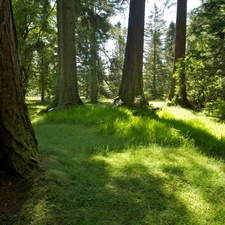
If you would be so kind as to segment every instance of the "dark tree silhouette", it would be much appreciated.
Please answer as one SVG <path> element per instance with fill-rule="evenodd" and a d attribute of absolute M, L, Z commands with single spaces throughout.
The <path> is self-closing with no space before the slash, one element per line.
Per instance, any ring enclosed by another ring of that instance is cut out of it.
<path fill-rule="evenodd" d="M 38 146 L 33 129 L 31 125 L 25 100 L 23 90 L 18 57 L 16 33 L 13 18 L 11 0 L 1 0 L 0 3 L 0 169 L 12 173 L 16 175 L 27 176 L 32 170 L 38 166 Z"/>

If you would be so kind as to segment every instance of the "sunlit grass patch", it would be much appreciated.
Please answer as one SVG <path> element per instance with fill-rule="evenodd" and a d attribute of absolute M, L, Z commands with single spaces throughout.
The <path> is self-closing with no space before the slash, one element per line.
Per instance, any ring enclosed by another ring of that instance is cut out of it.
<path fill-rule="evenodd" d="M 43 122 L 44 122 L 44 116 L 39 113 L 46 108 L 50 103 L 50 101 L 42 102 L 35 100 L 30 100 L 29 97 L 26 101 L 27 105 L 28 105 L 29 111 L 30 121 L 31 119 L 32 124 L 37 124 Z"/>
<path fill-rule="evenodd" d="M 134 114 L 131 110 L 123 108 L 114 108 L 104 105 L 88 106 L 53 111 L 43 115 L 35 114 L 37 118 L 34 127 L 39 144 L 41 163 L 41 169 L 37 174 L 33 189 L 23 211 L 17 218 L 19 224 L 77 224 L 81 225 L 118 224 L 130 224 L 167 225 L 171 224 L 206 225 L 223 225 L 225 220 L 225 167 L 223 155 L 224 143 L 210 128 L 211 124 L 216 127 L 218 125 L 192 112 L 174 107 L 165 107 L 155 115 L 152 113 Z M 213 148 L 217 151 L 217 155 L 213 156 Z M 41 117 L 42 121 L 38 122 Z"/>
<path fill-rule="evenodd" d="M 110 165 L 112 181 L 109 187 L 114 191 L 120 192 L 124 189 L 129 192 L 133 190 L 130 186 L 135 186 L 142 194 L 138 197 L 143 196 L 143 192 L 147 192 L 148 196 L 144 196 L 142 200 L 147 205 L 154 205 L 154 207 L 164 208 L 163 212 L 165 220 L 170 221 L 174 225 L 178 219 L 179 224 L 214 224 L 214 221 L 225 212 L 224 202 L 225 192 L 225 188 L 224 184 L 225 180 L 224 164 L 221 162 L 218 163 L 215 159 L 210 159 L 198 153 L 195 149 L 185 148 L 175 149 L 177 148 L 162 148 L 158 146 L 152 146 L 152 148 L 130 149 L 123 153 L 111 154 L 106 157 L 99 156 L 95 156 L 96 160 L 102 159 Z M 160 193 L 156 190 L 153 183 L 156 178 L 160 183 Z M 154 216 L 156 220 L 150 224 L 161 220 L 160 213 Z M 157 223 L 160 224 L 167 224 L 166 221 Z M 163 204 L 165 201 L 169 209 Z M 225 219 L 224 214 L 221 218 Z M 145 183 L 144 187 L 141 183 Z"/>
<path fill-rule="evenodd" d="M 53 123 L 68 123 L 79 124 L 94 125 L 94 130 L 101 133 L 103 135 L 115 135 L 122 138 L 126 139 L 130 145 L 135 144 L 141 144 L 145 145 L 151 143 L 156 143 L 161 145 L 178 146 L 183 145 L 187 145 L 189 141 L 186 137 L 182 136 L 177 129 L 159 121 L 153 114 L 149 114 L 149 116 L 142 117 L 133 115 L 132 111 L 128 109 L 124 108 L 116 108 L 100 106 L 88 106 L 84 107 L 79 107 L 63 110 L 58 110 L 48 113 L 44 116 L 44 120 Z"/>
<path fill-rule="evenodd" d="M 130 144 L 140 144 L 144 145 L 152 143 L 156 143 L 162 145 L 174 146 L 178 146 L 187 144 L 188 140 L 181 135 L 178 130 L 174 128 L 160 122 L 156 118 L 140 117 L 130 116 L 128 120 L 124 120 L 120 118 L 116 119 L 115 121 L 111 121 L 111 123 L 107 124 L 106 123 L 100 124 L 99 129 L 101 133 L 106 134 L 114 134 L 126 138 L 130 140 Z"/>
<path fill-rule="evenodd" d="M 205 130 L 211 134 L 219 138 L 225 137 L 225 127 L 223 123 L 220 123 L 216 121 L 212 118 L 204 116 L 202 113 L 198 113 L 191 111 L 178 107 L 163 107 L 163 110 L 162 110 L 157 113 L 160 118 L 170 119 L 174 119 L 183 121 L 191 125 L 191 126 Z"/>
<path fill-rule="evenodd" d="M 161 121 L 179 130 L 182 136 L 186 137 L 198 147 L 200 151 L 210 156 L 221 158 L 225 159 L 225 138 L 224 134 L 225 130 L 225 126 L 224 125 L 204 116 L 196 114 L 191 111 L 186 110 L 178 107 L 173 107 L 169 108 L 167 107 L 158 113 L 160 120 Z"/>
<path fill-rule="evenodd" d="M 108 123 L 118 118 L 125 119 L 132 113 L 129 110 L 120 108 L 114 108 L 107 106 L 98 105 L 96 106 L 86 105 L 88 106 L 83 106 L 75 107 L 68 109 L 62 109 L 53 111 L 46 114 L 45 117 L 46 121 L 50 122 L 65 123 L 76 123 L 91 124 Z"/>

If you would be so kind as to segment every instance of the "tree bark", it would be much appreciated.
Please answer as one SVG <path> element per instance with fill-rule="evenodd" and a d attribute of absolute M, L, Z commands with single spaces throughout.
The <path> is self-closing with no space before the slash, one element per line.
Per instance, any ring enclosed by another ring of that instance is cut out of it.
<path fill-rule="evenodd" d="M 54 101 L 52 105 L 54 107 L 62 107 L 62 108 L 70 106 L 81 105 L 83 104 L 80 98 L 78 93 L 77 70 L 76 64 L 75 29 L 75 4 L 74 0 L 57 0 L 57 13 L 58 35 L 58 43 L 59 65 L 59 72 L 56 85 L 56 95 Z"/>
<path fill-rule="evenodd" d="M 177 69 L 177 62 L 181 59 L 185 57 L 186 45 L 186 27 L 187 7 L 187 0 L 177 0 L 177 12 L 176 25 L 175 44 L 174 63 L 173 72 L 173 76 L 171 80 L 170 89 L 169 94 L 167 99 L 171 101 L 174 98 L 175 94 L 176 81 L 174 75 Z M 179 91 L 178 96 L 176 96 L 178 100 L 178 104 L 182 105 L 183 106 L 190 105 L 190 104 L 187 98 L 186 89 L 186 79 L 184 69 L 183 72 L 179 74 Z"/>
<path fill-rule="evenodd" d="M 143 91 L 143 51 L 144 29 L 145 3 L 145 0 L 131 0 L 130 3 L 129 19 L 128 26 L 128 31 L 127 40 L 123 70 L 122 79 L 119 91 L 119 97 L 124 105 L 133 105 L 136 98 L 139 98 L 145 104 L 144 96 Z"/>
<path fill-rule="evenodd" d="M 95 29 L 91 28 L 91 35 L 90 52 L 90 65 L 91 69 L 90 70 L 91 74 L 90 79 L 90 102 L 93 103 L 98 103 L 98 86 L 97 69 L 97 45 L 96 47 L 97 43 Z"/>
<path fill-rule="evenodd" d="M 11 2 L 10 0 L 0 0 L 0 169 L 12 173 L 16 175 L 27 176 L 32 170 L 38 166 L 38 145 L 29 117 L 27 107 L 26 107 L 19 65 L 16 35 L 13 17 Z"/>

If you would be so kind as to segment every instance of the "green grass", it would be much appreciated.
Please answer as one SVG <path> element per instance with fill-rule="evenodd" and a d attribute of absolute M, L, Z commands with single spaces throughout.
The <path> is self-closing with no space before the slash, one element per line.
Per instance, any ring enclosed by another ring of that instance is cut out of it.
<path fill-rule="evenodd" d="M 103 225 L 156 225 L 179 225 L 223 225 L 225 220 L 225 144 L 224 140 L 225 126 L 199 114 L 176 107 L 164 107 L 155 113 L 149 111 L 139 112 L 121 108 L 114 108 L 104 105 L 80 107 L 65 110 L 53 111 L 47 114 L 37 114 L 45 105 L 31 103 L 30 108 L 31 117 L 39 144 L 41 163 L 41 167 L 34 181 L 33 187 L 25 204 L 24 209 L 14 220 L 12 224 L 28 224 Z"/>

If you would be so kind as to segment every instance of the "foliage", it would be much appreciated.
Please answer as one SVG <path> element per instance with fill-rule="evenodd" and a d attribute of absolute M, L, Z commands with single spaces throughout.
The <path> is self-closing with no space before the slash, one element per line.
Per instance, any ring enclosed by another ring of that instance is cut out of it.
<path fill-rule="evenodd" d="M 34 1 L 24 0 L 26 1 L 17 0 L 13 0 L 13 9 L 18 40 L 20 64 L 24 87 L 25 91 L 32 95 L 37 94 L 41 94 L 44 101 L 45 95 L 49 96 L 53 94 L 54 90 L 54 83 L 55 77 L 57 70 L 57 63 L 55 59 L 56 43 L 56 32 L 55 5 L 51 6 L 49 0 Z"/>
<path fill-rule="evenodd" d="M 109 95 L 110 91 L 107 90 L 108 88 L 113 89 L 108 84 L 107 80 L 108 80 L 105 74 L 106 68 L 106 63 L 109 59 L 108 53 L 107 53 L 105 45 L 109 39 L 113 28 L 110 22 L 110 17 L 114 16 L 118 10 L 123 10 L 123 4 L 118 4 L 122 1 L 112 1 L 106 0 L 102 1 L 90 0 L 79 5 L 77 13 L 78 17 L 78 21 L 76 30 L 77 36 L 77 49 L 79 64 L 78 63 L 79 84 L 82 88 L 82 95 L 92 98 L 93 90 L 94 88 L 96 93 L 98 88 L 100 90 L 98 94 Z"/>
<path fill-rule="evenodd" d="M 154 9 L 148 19 L 147 23 L 147 27 L 145 31 L 146 43 L 145 60 L 144 67 L 145 65 L 144 82 L 144 91 L 146 92 L 150 99 L 154 100 L 155 99 L 162 99 L 168 91 L 168 82 L 170 77 L 166 69 L 165 56 L 164 52 L 169 51 L 169 49 L 164 49 L 165 44 L 163 39 L 163 35 L 165 32 L 165 22 L 163 19 L 163 14 L 159 8 L 154 3 Z M 173 42 L 170 47 L 173 48 Z"/>
<path fill-rule="evenodd" d="M 112 98 L 118 95 L 119 88 L 121 81 L 124 58 L 124 55 L 126 43 L 126 29 L 122 28 L 122 26 L 120 22 L 119 22 L 114 26 L 113 27 L 112 31 L 112 35 L 116 41 L 115 46 L 116 47 L 112 50 L 112 54 L 110 57 L 109 68 L 108 81 L 110 82 L 110 86 L 108 87 L 110 95 Z"/>
<path fill-rule="evenodd" d="M 187 78 L 187 89 L 189 97 L 196 107 L 205 107 L 209 114 L 223 118 L 224 110 L 225 90 L 224 87 L 224 39 L 224 2 L 217 0 L 211 0 L 202 4 L 202 6 L 192 12 L 190 19 L 191 23 L 188 29 L 188 55 L 186 59 L 187 71 L 186 70 Z"/>
<path fill-rule="evenodd" d="M 13 0 L 13 6 L 18 38 L 21 70 L 25 90 L 28 95 L 37 95 L 41 94 L 43 99 L 55 94 L 55 79 L 58 72 L 57 36 L 56 23 L 56 3 L 48 0 L 34 1 L 27 0 L 23 1 L 19 0 Z M 79 92 L 84 96 L 90 95 L 90 76 L 91 72 L 96 72 L 97 80 L 101 87 L 99 87 L 100 93 L 107 95 L 108 82 L 105 75 L 106 67 L 106 62 L 109 59 L 103 56 L 107 53 L 105 49 L 105 44 L 111 35 L 110 31 L 112 27 L 109 20 L 110 17 L 115 15 L 116 12 L 123 11 L 124 5 L 127 1 L 113 0 L 97 1 L 93 0 L 89 0 L 84 2 L 76 1 L 76 9 L 77 21 L 76 25 L 77 49 L 78 74 L 79 84 Z M 90 55 L 90 46 L 94 46 L 96 52 Z M 96 59 L 92 56 L 96 54 Z M 94 44 L 93 39 L 96 39 Z"/>
<path fill-rule="evenodd" d="M 169 25 L 169 26 L 166 31 L 165 46 L 165 60 L 166 72 L 167 72 L 169 77 L 171 78 L 172 76 L 173 66 L 174 56 L 175 38 L 175 34 L 176 26 L 174 22 L 171 22 Z"/>

